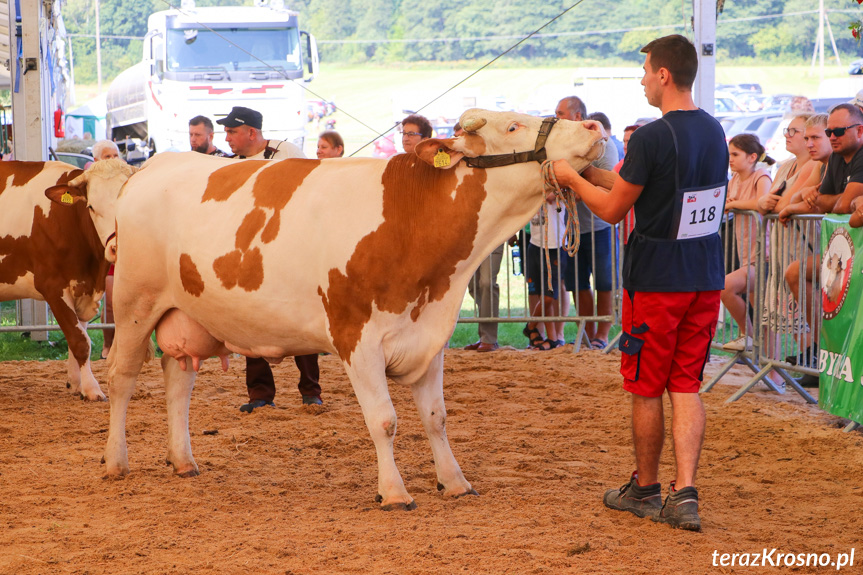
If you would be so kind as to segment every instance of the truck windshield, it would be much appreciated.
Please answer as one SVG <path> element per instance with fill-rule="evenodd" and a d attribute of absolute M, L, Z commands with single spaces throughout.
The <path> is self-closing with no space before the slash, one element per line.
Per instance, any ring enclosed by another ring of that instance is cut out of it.
<path fill-rule="evenodd" d="M 297 70 L 301 68 L 299 40 L 297 28 L 232 28 L 230 29 L 217 29 L 215 33 L 205 29 L 194 30 L 172 29 L 167 32 L 167 70 L 172 71 L 180 71 L 207 68 L 218 68 L 228 70 L 257 70 L 266 69 L 271 66 L 278 69 Z"/>

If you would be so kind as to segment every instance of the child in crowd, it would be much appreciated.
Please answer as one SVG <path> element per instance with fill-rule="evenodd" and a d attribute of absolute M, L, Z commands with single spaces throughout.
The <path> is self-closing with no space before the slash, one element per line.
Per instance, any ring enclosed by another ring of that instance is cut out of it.
<path fill-rule="evenodd" d="M 755 270 L 757 255 L 755 242 L 758 231 L 757 222 L 752 215 L 736 214 L 734 227 L 740 268 L 726 275 L 725 288 L 721 293 L 721 300 L 738 325 L 740 337 L 724 345 L 724 349 L 732 351 L 742 351 L 751 346 L 751 335 L 752 327 L 748 318 L 747 303 L 742 296 L 747 293 L 754 298 Z M 766 153 L 757 136 L 753 134 L 744 133 L 733 137 L 729 143 L 729 167 L 734 175 L 729 183 L 725 210 L 756 210 L 758 206 L 758 199 L 769 192 L 772 182 L 766 170 L 757 166 L 763 162 L 769 166 L 775 163 Z"/>

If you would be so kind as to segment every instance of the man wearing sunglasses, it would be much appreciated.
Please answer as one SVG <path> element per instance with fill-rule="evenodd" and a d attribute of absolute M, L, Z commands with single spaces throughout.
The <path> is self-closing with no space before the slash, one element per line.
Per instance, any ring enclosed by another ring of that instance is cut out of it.
<path fill-rule="evenodd" d="M 811 188 L 804 190 L 799 199 L 809 208 L 804 211 L 797 211 L 790 207 L 795 213 L 850 213 L 852 200 L 863 194 L 863 124 L 863 112 L 852 104 L 840 104 L 830 112 L 825 133 L 829 139 L 833 152 L 829 160 L 827 171 L 819 188 Z"/>

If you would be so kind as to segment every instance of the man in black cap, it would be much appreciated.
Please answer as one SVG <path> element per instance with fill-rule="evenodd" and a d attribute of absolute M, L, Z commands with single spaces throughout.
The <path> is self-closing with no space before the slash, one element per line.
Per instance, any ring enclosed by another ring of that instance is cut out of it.
<path fill-rule="evenodd" d="M 305 158 L 302 150 L 293 144 L 285 141 L 265 139 L 262 134 L 262 114 L 249 108 L 237 106 L 233 108 L 228 116 L 216 121 L 225 127 L 226 141 L 234 154 L 240 158 L 249 159 L 272 159 Z"/>
<path fill-rule="evenodd" d="M 236 157 L 242 159 L 271 159 L 306 158 L 297 146 L 284 141 L 264 139 L 261 131 L 262 123 L 262 114 L 254 110 L 243 107 L 234 107 L 229 115 L 216 122 L 225 126 L 226 140 Z M 250 413 L 256 408 L 274 404 L 275 386 L 273 374 L 269 363 L 262 358 L 254 358 L 246 357 L 246 383 L 250 401 L 240 407 L 240 411 Z M 293 357 L 300 372 L 300 380 L 298 385 L 304 405 L 322 405 L 317 353 Z"/>

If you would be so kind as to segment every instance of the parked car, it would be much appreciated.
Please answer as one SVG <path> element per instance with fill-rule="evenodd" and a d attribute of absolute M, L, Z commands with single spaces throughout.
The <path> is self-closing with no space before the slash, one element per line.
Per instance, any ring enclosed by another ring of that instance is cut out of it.
<path fill-rule="evenodd" d="M 733 115 L 745 114 L 746 110 L 743 105 L 736 96 L 729 92 L 716 91 L 714 95 L 714 116 L 718 118 Z"/>
<path fill-rule="evenodd" d="M 853 95 L 846 98 L 821 98 L 811 99 L 811 101 L 816 113 L 829 113 L 830 110 L 838 104 L 847 103 L 853 99 Z"/>
<path fill-rule="evenodd" d="M 91 155 L 79 153 L 65 152 L 54 152 L 58 161 L 67 163 L 81 169 L 85 169 L 88 165 L 94 161 L 94 159 Z"/>
<path fill-rule="evenodd" d="M 398 153 L 394 143 L 394 135 L 390 133 L 375 140 L 372 155 L 372 157 L 385 159 L 389 158 Z"/>
<path fill-rule="evenodd" d="M 725 131 L 727 141 L 737 134 L 746 132 L 751 133 L 759 133 L 759 130 L 766 121 L 771 120 L 772 126 L 775 130 L 776 123 L 772 123 L 772 120 L 781 121 L 783 115 L 774 112 L 770 113 L 759 112 L 761 113 L 749 114 L 725 117 L 720 119 L 720 123 Z"/>

